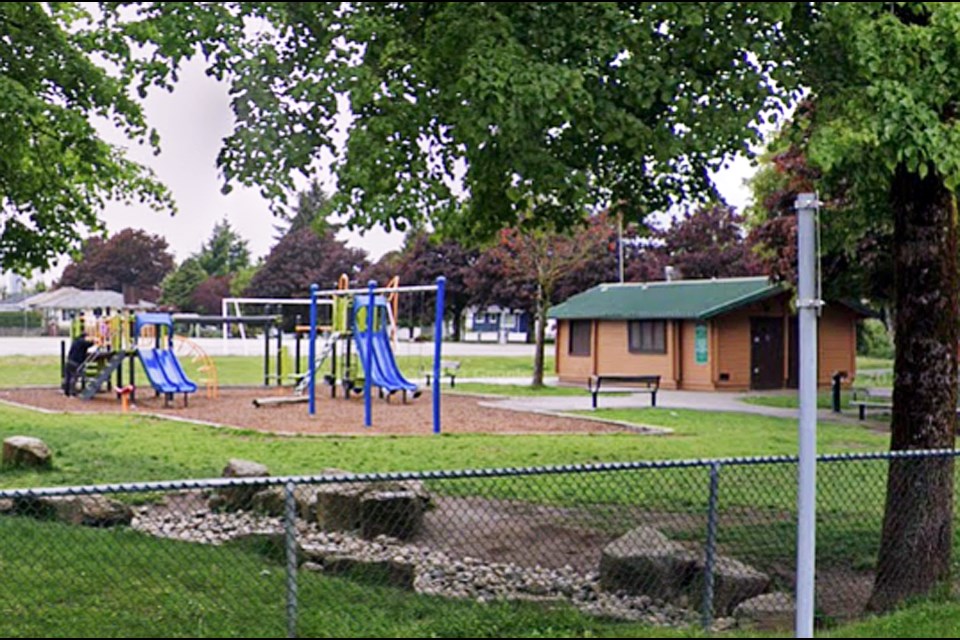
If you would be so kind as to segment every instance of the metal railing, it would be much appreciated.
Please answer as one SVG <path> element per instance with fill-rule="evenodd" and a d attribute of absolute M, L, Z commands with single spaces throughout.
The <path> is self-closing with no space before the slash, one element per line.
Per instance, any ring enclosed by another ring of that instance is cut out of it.
<path fill-rule="evenodd" d="M 715 629 L 752 625 L 791 627 L 796 547 L 796 458 L 774 457 L 692 461 L 659 461 L 578 466 L 438 472 L 205 480 L 0 491 L 0 634 L 7 636 L 265 635 L 270 636 L 492 635 L 521 632 L 526 627 L 582 630 L 593 625 L 611 625 L 628 634 L 631 625 L 700 625 Z M 953 461 L 956 451 L 822 456 L 819 460 L 817 606 L 820 625 L 861 617 L 873 590 L 890 466 Z M 898 482 L 914 482 L 901 472 Z"/>

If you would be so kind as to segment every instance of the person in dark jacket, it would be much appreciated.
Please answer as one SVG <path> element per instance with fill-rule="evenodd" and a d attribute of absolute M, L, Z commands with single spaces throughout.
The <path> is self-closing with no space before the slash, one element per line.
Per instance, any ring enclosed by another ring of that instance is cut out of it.
<path fill-rule="evenodd" d="M 65 370 L 64 387 L 64 391 L 65 395 L 69 396 L 73 395 L 76 378 L 82 365 L 86 359 L 89 350 L 95 343 L 85 334 L 81 334 L 72 341 L 67 358 Z"/>

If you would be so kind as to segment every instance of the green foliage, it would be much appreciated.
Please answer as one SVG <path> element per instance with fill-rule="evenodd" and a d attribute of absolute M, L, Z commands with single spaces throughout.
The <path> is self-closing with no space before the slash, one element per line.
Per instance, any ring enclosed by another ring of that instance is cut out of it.
<path fill-rule="evenodd" d="M 0 328 L 31 328 L 35 329 L 43 326 L 43 316 L 41 312 L 33 311 L 27 311 L 23 312 L 6 312 L 0 313 Z"/>
<path fill-rule="evenodd" d="M 780 108 L 780 95 L 793 89 L 793 67 L 775 63 L 785 59 L 790 3 L 418 3 L 228 3 L 221 9 L 199 8 L 199 14 L 224 13 L 211 60 L 212 72 L 230 75 L 237 124 L 218 159 L 229 182 L 259 185 L 265 196 L 283 201 L 297 171 L 306 174 L 323 151 L 338 151 L 331 133 L 345 95 L 354 118 L 344 126 L 348 142 L 335 167 L 339 192 L 334 201 L 356 227 L 417 228 L 429 219 L 435 229 L 480 236 L 517 223 L 521 215 L 534 211 L 531 225 L 546 220 L 561 228 L 575 224 L 596 202 L 619 203 L 635 217 L 687 197 L 700 197 L 711 191 L 705 171 L 761 136 L 753 120 L 763 108 Z M 136 25 L 137 34 L 183 22 L 186 11 L 155 3 Z M 244 39 L 235 17 L 250 14 L 274 25 Z"/>
<path fill-rule="evenodd" d="M 894 345 L 891 336 L 883 323 L 876 319 L 866 319 L 859 324 L 857 335 L 857 355 L 883 359 L 892 359 L 894 355 Z"/>
<path fill-rule="evenodd" d="M 158 209 L 174 209 L 169 193 L 146 168 L 126 159 L 120 146 L 103 141 L 90 122 L 96 116 L 109 118 L 130 140 L 156 146 L 154 133 L 147 128 L 141 108 L 129 95 L 133 76 L 108 72 L 103 65 L 104 56 L 122 63 L 131 53 L 115 42 L 106 56 L 101 44 L 115 31 L 109 22 L 93 23 L 80 3 L 17 2 L 0 5 L 0 145 L 4 149 L 0 172 L 0 206 L 5 220 L 0 238 L 0 266 L 25 273 L 34 268 L 47 268 L 58 255 L 78 250 L 83 237 L 102 228 L 97 216 L 107 199 L 141 200 Z"/>
<path fill-rule="evenodd" d="M 207 275 L 203 268 L 195 257 L 189 257 L 183 261 L 179 267 L 165 278 L 161 285 L 161 293 L 160 302 L 165 305 L 170 305 L 182 311 L 193 311 L 193 295 L 199 285 L 207 279 Z"/>
<path fill-rule="evenodd" d="M 225 217 L 221 222 L 215 224 L 213 231 L 208 241 L 202 244 L 199 253 L 192 257 L 208 276 L 224 276 L 231 275 L 250 266 L 250 255 L 247 242 L 231 227 Z"/>

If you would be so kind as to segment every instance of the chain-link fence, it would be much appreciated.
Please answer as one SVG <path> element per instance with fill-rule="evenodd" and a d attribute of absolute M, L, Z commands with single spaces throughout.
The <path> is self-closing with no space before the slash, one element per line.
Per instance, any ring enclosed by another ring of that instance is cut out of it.
<path fill-rule="evenodd" d="M 0 633 L 4 636 L 491 636 L 641 633 L 638 625 L 792 627 L 796 524 L 796 459 L 768 458 L 436 473 L 235 479 L 0 492 Z M 883 523 L 889 470 L 892 496 L 931 507 L 953 505 L 953 451 L 892 459 L 887 454 L 822 457 L 818 472 L 817 622 L 826 625 L 862 615 L 873 593 L 884 525 L 895 538 L 898 525 L 910 528 L 916 517 L 908 504 L 890 509 L 904 518 Z M 907 561 L 884 568 L 893 581 L 914 576 Z M 953 514 L 935 529 L 951 543 Z"/>

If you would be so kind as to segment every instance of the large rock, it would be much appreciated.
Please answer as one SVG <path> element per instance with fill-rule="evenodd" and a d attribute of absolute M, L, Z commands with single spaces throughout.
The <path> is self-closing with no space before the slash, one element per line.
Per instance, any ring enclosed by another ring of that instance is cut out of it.
<path fill-rule="evenodd" d="M 317 524 L 324 530 L 346 532 L 359 531 L 362 536 L 370 539 L 383 535 L 408 541 L 419 532 L 423 519 L 423 512 L 430 506 L 430 498 L 422 484 L 415 482 L 383 482 L 379 483 L 338 483 L 319 486 L 316 491 L 315 510 Z"/>
<path fill-rule="evenodd" d="M 13 436 L 4 440 L 3 445 L 2 462 L 3 466 L 38 468 L 50 468 L 52 464 L 52 453 L 50 449 L 41 439 L 25 436 Z"/>
<path fill-rule="evenodd" d="M 361 536 L 367 539 L 373 539 L 378 536 L 383 535 L 401 540 L 408 540 L 414 537 L 420 530 L 423 520 L 424 507 L 420 497 L 413 490 L 396 490 L 394 491 L 374 491 L 363 496 L 360 503 L 360 524 Z"/>
<path fill-rule="evenodd" d="M 320 557 L 313 557 L 311 562 L 305 563 L 302 567 L 306 571 L 320 572 L 336 576 L 343 577 L 379 585 L 386 585 L 414 592 L 417 573 L 416 565 L 399 559 L 378 559 L 336 554 L 330 554 Z"/>
<path fill-rule="evenodd" d="M 128 505 L 102 496 L 76 496 L 52 498 L 17 498 L 14 502 L 14 512 L 18 515 L 47 520 L 55 520 L 70 524 L 97 527 L 109 527 L 123 525 L 129 525 L 133 517 L 133 511 Z"/>
<path fill-rule="evenodd" d="M 670 540 L 659 531 L 649 527 L 638 527 L 606 546 L 601 554 L 600 575 L 600 587 L 607 592 L 621 591 L 637 595 L 645 595 L 666 600 L 672 600 L 684 594 L 697 569 L 698 558 L 679 544 Z"/>
<path fill-rule="evenodd" d="M 703 597 L 705 585 L 705 564 L 702 554 L 691 551 L 679 543 L 670 540 L 659 531 L 649 527 L 639 527 L 610 543 L 602 552 L 600 568 L 600 587 L 609 592 L 621 591 L 636 595 L 645 595 L 667 601 L 685 600 L 698 606 Z M 729 615 L 738 604 L 763 593 L 771 582 L 767 575 L 733 558 L 716 556 L 714 570 L 714 610 L 717 615 Z"/>
<path fill-rule="evenodd" d="M 261 486 L 247 486 L 221 489 L 211 499 L 211 508 L 220 509 L 230 511 L 251 509 L 253 505 L 253 497 L 265 488 Z M 239 459 L 231 459 L 222 472 L 222 478 L 249 478 L 270 477 L 270 472 L 266 466 L 256 462 Z"/>
<path fill-rule="evenodd" d="M 738 627 L 767 631 L 790 629 L 795 624 L 796 606 L 791 594 L 776 592 L 761 595 L 743 602 L 736 607 L 732 615 L 737 619 Z"/>
<path fill-rule="evenodd" d="M 762 594 L 769 588 L 770 582 L 769 576 L 746 564 L 730 557 L 718 556 L 715 563 L 714 572 L 714 614 L 722 616 L 730 615 L 739 604 Z M 694 580 L 690 583 L 688 590 L 691 600 L 701 601 L 705 586 L 705 567 L 701 559 L 698 565 Z"/>

